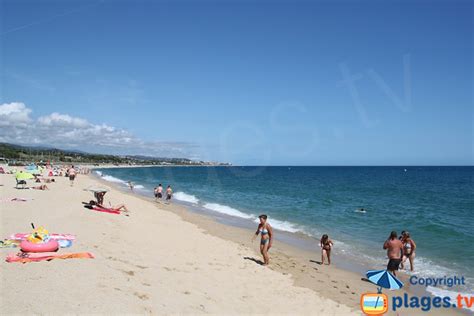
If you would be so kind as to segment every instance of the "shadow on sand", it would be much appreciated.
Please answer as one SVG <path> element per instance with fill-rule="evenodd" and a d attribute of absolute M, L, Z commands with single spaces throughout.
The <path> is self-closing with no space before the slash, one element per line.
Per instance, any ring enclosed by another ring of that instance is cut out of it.
<path fill-rule="evenodd" d="M 260 265 L 263 265 L 264 263 L 264 262 L 258 259 L 256 259 L 252 257 L 244 257 L 245 260 L 249 260 L 254 262 Z"/>

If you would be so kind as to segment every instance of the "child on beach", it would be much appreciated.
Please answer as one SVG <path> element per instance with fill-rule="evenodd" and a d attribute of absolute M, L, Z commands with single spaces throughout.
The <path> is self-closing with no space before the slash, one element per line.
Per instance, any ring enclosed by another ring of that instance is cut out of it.
<path fill-rule="evenodd" d="M 261 237 L 260 246 L 260 251 L 263 257 L 264 261 L 263 265 L 268 265 L 269 263 L 269 257 L 268 252 L 269 250 L 272 246 L 273 236 L 274 238 L 273 231 L 271 226 L 267 221 L 267 215 L 263 214 L 259 216 L 260 223 L 259 224 L 256 232 L 252 239 L 253 242 L 260 233 Z"/>
<path fill-rule="evenodd" d="M 133 192 L 134 186 L 132 181 L 128 181 L 128 185 L 131 191 Z"/>
<path fill-rule="evenodd" d="M 331 249 L 333 245 L 333 244 L 332 240 L 330 240 L 327 234 L 324 234 L 320 240 L 321 254 L 321 265 L 325 264 L 324 263 L 325 254 L 328 260 L 328 265 L 330 265 L 331 261 Z"/>

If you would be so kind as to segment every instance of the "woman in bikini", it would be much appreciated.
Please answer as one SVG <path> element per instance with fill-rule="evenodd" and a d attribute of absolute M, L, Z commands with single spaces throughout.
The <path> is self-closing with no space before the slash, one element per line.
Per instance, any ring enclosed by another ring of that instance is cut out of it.
<path fill-rule="evenodd" d="M 404 268 L 404 264 L 407 259 L 409 259 L 410 265 L 410 271 L 414 272 L 414 263 L 416 246 L 415 242 L 411 239 L 410 234 L 409 232 L 405 232 L 405 234 L 402 240 L 403 246 L 403 256 L 401 264 L 401 268 L 403 269 Z"/>
<path fill-rule="evenodd" d="M 259 217 L 260 223 L 255 234 L 252 239 L 252 242 L 260 233 L 261 237 L 260 246 L 260 251 L 263 257 L 264 261 L 263 265 L 268 265 L 269 263 L 269 257 L 268 252 L 271 247 L 272 247 L 273 235 L 273 231 L 271 226 L 267 221 L 267 215 L 260 215 Z"/>
<path fill-rule="evenodd" d="M 330 265 L 331 259 L 331 249 L 333 245 L 333 244 L 332 240 L 330 240 L 327 234 L 324 234 L 321 239 L 320 241 L 321 253 L 321 265 L 325 264 L 324 263 L 324 257 L 326 254 L 328 261 L 328 265 Z"/>

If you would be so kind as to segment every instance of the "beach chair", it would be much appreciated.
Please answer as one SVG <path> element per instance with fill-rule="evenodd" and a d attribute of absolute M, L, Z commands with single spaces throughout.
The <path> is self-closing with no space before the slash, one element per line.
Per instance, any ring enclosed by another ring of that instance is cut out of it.
<path fill-rule="evenodd" d="M 20 188 L 25 189 L 25 185 L 27 184 L 25 180 L 20 180 L 16 179 L 16 189 L 19 189 L 18 185 L 19 187 L 19 185 L 23 186 Z"/>

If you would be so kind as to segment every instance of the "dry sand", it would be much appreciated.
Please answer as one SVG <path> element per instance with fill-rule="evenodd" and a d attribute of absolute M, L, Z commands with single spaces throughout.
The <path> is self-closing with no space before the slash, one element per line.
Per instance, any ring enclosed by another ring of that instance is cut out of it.
<path fill-rule="evenodd" d="M 310 253 L 276 242 L 271 251 L 271 266 L 264 267 L 255 262 L 261 259 L 258 250 L 258 242 L 250 243 L 251 234 L 249 230 L 222 225 L 207 217 L 192 213 L 177 205 L 157 204 L 145 198 L 123 192 L 108 185 L 111 191 L 106 194 L 106 204 L 125 203 L 131 211 L 130 216 L 101 213 L 83 208 L 81 202 L 92 200 L 92 193 L 83 190 L 92 185 L 105 185 L 92 176 L 79 175 L 73 188 L 66 178 L 55 178 L 57 183 L 48 184 L 50 191 L 24 190 L 14 189 L 15 180 L 12 175 L 0 175 L 0 198 L 20 197 L 34 199 L 27 202 L 0 202 L 0 236 L 6 237 L 12 233 L 30 231 L 30 222 L 45 226 L 50 232 L 75 234 L 78 238 L 71 248 L 61 249 L 60 252 L 92 252 L 96 259 L 74 259 L 22 264 L 1 262 L 0 308 L 1 314 L 26 313 L 53 314 L 76 313 L 194 314 L 199 313 L 226 314 L 251 314 L 360 315 L 359 300 L 361 293 L 375 291 L 375 286 L 361 280 L 360 275 L 330 266 L 320 266 L 311 260 L 318 261 L 319 253 Z M 4 257 L 17 249 L 0 249 Z M 400 315 L 424 314 L 404 311 Z"/>

